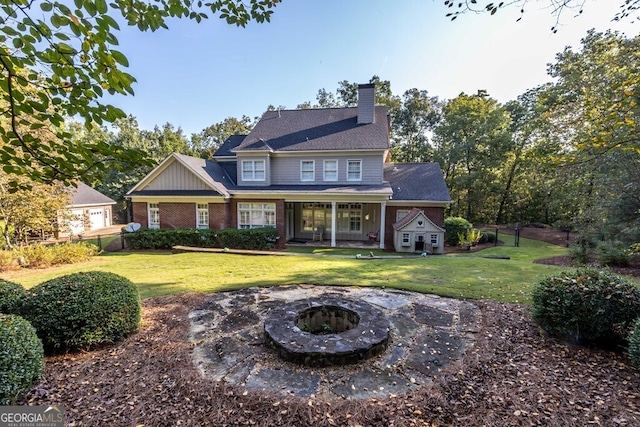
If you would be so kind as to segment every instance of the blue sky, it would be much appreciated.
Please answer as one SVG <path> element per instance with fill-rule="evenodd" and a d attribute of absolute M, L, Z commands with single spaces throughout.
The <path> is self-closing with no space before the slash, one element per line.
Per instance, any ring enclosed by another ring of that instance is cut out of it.
<path fill-rule="evenodd" d="M 622 0 L 587 0 L 583 14 L 576 16 L 570 10 L 562 16 L 559 31 L 554 35 L 550 29 L 556 22 L 549 10 L 541 8 L 550 1 L 531 2 L 519 23 L 519 8 L 507 8 L 493 16 L 468 14 L 452 22 L 444 16 L 448 11 L 441 0 L 285 0 L 276 7 L 270 24 L 251 23 L 244 29 L 231 26 L 216 18 L 197 23 L 186 20 L 171 21 L 168 29 L 146 34 L 124 26 L 119 34 L 120 48 L 130 60 L 129 72 L 139 80 L 134 86 L 135 96 L 108 98 L 109 102 L 137 117 L 141 128 L 149 129 L 167 122 L 182 128 L 187 136 L 227 117 L 260 116 L 270 104 L 292 108 L 305 101 L 314 101 L 319 88 L 334 92 L 341 80 L 365 83 L 374 75 L 390 81 L 393 92 L 400 95 L 406 90 L 414 87 L 444 99 L 452 99 L 462 92 L 473 93 L 482 88 L 501 102 L 509 101 L 525 91 L 551 79 L 546 73 L 547 66 L 565 46 L 577 46 L 590 27 L 600 31 L 613 29 L 635 37 L 640 27 L 630 19 L 620 23 L 611 22 Z"/>

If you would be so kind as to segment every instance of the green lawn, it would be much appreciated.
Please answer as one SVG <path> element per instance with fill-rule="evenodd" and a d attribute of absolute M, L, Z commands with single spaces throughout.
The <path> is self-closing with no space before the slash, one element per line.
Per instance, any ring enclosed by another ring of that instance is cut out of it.
<path fill-rule="evenodd" d="M 437 256 L 382 259 L 357 259 L 352 255 L 359 250 L 336 250 L 337 256 L 327 256 L 333 252 L 322 249 L 319 255 L 311 253 L 295 256 L 251 256 L 226 253 L 106 253 L 89 262 L 40 271 L 24 271 L 7 278 L 29 288 L 47 279 L 74 272 L 92 270 L 108 271 L 125 276 L 138 285 L 142 298 L 184 292 L 216 292 L 252 286 L 268 286 L 306 283 L 319 285 L 378 286 L 473 299 L 486 298 L 504 302 L 527 302 L 533 285 L 541 278 L 560 271 L 557 267 L 534 264 L 533 259 L 566 254 L 566 248 L 522 238 L 520 247 L 501 246 L 474 253 Z M 510 260 L 485 258 L 494 255 L 510 256 Z"/>

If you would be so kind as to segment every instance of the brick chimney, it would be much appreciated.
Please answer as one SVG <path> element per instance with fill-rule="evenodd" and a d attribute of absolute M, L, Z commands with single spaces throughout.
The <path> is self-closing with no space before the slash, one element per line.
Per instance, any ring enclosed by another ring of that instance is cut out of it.
<path fill-rule="evenodd" d="M 375 84 L 358 84 L 358 103 L 357 107 L 358 111 L 357 120 L 357 124 L 367 124 L 374 123 L 375 115 Z"/>

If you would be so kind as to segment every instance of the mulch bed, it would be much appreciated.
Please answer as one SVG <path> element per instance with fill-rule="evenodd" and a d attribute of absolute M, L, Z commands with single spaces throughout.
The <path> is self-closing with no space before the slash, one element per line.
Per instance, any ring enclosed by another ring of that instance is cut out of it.
<path fill-rule="evenodd" d="M 207 296 L 200 294 L 185 294 L 145 299 L 142 330 L 119 343 L 89 352 L 48 357 L 44 379 L 19 404 L 64 406 L 68 426 L 247 426 L 539 426 L 640 426 L 640 379 L 638 370 L 631 366 L 625 353 L 574 346 L 547 336 L 533 322 L 525 306 L 484 301 L 476 301 L 483 314 L 483 324 L 475 347 L 458 363 L 441 372 L 434 382 L 414 393 L 389 398 L 360 401 L 339 400 L 325 401 L 314 398 L 300 398 L 249 391 L 203 378 L 191 361 L 191 345 L 187 338 L 190 310 L 200 305 Z"/>

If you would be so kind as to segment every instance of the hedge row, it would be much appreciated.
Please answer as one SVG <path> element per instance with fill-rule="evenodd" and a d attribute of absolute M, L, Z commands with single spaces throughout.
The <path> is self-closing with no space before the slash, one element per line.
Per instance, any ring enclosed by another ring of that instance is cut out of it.
<path fill-rule="evenodd" d="M 67 242 L 59 244 L 45 246 L 40 244 L 17 247 L 11 250 L 0 250 L 0 271 L 6 271 L 18 269 L 23 267 L 30 268 L 45 268 L 58 265 L 71 264 L 88 260 L 99 253 L 98 247 L 92 244 L 85 242 L 71 243 Z"/>
<path fill-rule="evenodd" d="M 131 249 L 170 249 L 175 246 L 206 247 L 223 247 L 235 249 L 266 250 L 276 247 L 279 233 L 273 228 L 259 228 L 255 229 L 224 229 L 220 230 L 180 229 L 142 229 L 132 233 L 125 234 L 126 245 Z"/>

